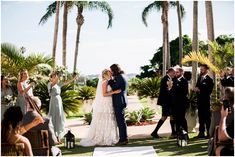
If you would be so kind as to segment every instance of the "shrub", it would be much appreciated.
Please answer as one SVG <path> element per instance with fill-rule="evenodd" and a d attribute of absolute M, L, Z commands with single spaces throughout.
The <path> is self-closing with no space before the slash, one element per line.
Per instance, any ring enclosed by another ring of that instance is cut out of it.
<path fill-rule="evenodd" d="M 140 110 L 140 111 L 142 114 L 141 121 L 145 121 L 150 120 L 155 116 L 155 111 L 154 110 L 149 108 L 150 107 L 145 107 Z"/>
<path fill-rule="evenodd" d="M 84 116 L 85 123 L 88 123 L 90 126 L 90 124 L 92 120 L 92 112 L 88 112 L 90 113 L 85 113 Z"/>
<path fill-rule="evenodd" d="M 137 91 L 137 95 L 138 95 L 140 99 L 146 97 L 155 98 L 159 96 L 160 87 L 160 83 L 161 79 L 160 77 L 156 77 L 152 78 L 146 78 L 139 80 L 141 79 L 137 80 L 137 81 L 135 86 Z"/>
<path fill-rule="evenodd" d="M 80 99 L 85 100 L 93 99 L 95 96 L 95 91 L 96 89 L 94 87 L 84 86 L 79 89 L 78 90 L 78 94 Z"/>

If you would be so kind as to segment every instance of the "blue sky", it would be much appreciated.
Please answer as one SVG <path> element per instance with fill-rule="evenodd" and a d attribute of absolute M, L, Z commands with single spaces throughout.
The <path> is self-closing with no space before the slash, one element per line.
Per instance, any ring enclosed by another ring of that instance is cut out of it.
<path fill-rule="evenodd" d="M 78 56 L 78 69 L 83 75 L 92 74 L 99 74 L 104 68 L 108 68 L 111 64 L 116 63 L 120 64 L 123 69 L 126 73 L 140 73 L 140 66 L 148 64 L 155 52 L 162 44 L 162 35 L 161 12 L 152 12 L 147 19 L 148 28 L 142 23 L 141 14 L 143 9 L 153 1 L 131 1 L 108 1 L 112 8 L 114 13 L 113 26 L 111 29 L 107 29 L 108 21 L 107 15 L 98 10 L 88 11 L 84 11 L 85 22 L 81 31 L 80 42 Z M 50 1 L 1 1 L 1 42 L 9 42 L 14 44 L 19 47 L 23 46 L 26 47 L 26 54 L 34 52 L 44 53 L 46 55 L 51 55 L 53 39 L 54 19 L 54 15 L 49 19 L 47 23 L 42 26 L 37 24 L 46 11 L 47 6 L 52 2 Z M 215 34 L 216 37 L 221 34 L 231 34 L 234 36 L 234 1 L 213 1 L 214 24 Z M 68 22 L 67 51 L 67 65 L 69 70 L 72 71 L 73 67 L 76 31 L 76 10 L 75 8 L 70 11 Z M 192 33 L 193 1 L 181 1 L 182 5 L 185 7 L 186 15 L 182 22 L 183 34 L 187 34 L 192 38 Z M 199 1 L 199 40 L 206 40 L 207 36 L 206 25 L 205 8 L 204 1 Z M 178 27 L 176 9 L 170 9 L 169 18 L 169 32 L 170 40 L 175 39 L 178 35 Z M 56 61 L 59 66 L 62 62 L 62 20 L 63 10 L 60 11 L 60 22 L 58 40 Z"/>

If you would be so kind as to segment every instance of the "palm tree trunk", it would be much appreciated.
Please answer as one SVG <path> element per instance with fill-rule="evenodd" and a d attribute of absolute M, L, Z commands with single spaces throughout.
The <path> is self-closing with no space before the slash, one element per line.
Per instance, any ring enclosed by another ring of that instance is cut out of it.
<path fill-rule="evenodd" d="M 55 60 L 56 54 L 56 50 L 58 35 L 59 20 L 60 3 L 60 1 L 57 1 L 56 4 L 56 14 L 55 18 L 54 33 L 53 43 L 52 54 L 53 66 L 54 68 L 56 64 Z"/>
<path fill-rule="evenodd" d="M 170 68 L 169 67 L 168 56 L 169 58 L 168 51 L 168 38 L 167 40 L 168 36 L 168 28 L 167 13 L 168 2 L 167 1 L 163 1 L 162 13 L 162 17 L 163 31 L 163 75 L 167 74 L 166 73 L 166 69 Z"/>
<path fill-rule="evenodd" d="M 67 34 L 67 25 L 68 9 L 68 1 L 65 1 L 64 3 L 64 7 L 63 22 L 63 28 L 62 37 L 63 35 L 62 40 L 62 65 L 65 66 L 66 66 L 66 50 Z"/>
<path fill-rule="evenodd" d="M 166 19 L 165 17 L 166 29 L 166 33 L 165 31 L 166 35 L 166 41 L 167 49 L 167 53 L 166 58 L 167 56 L 166 60 L 167 58 L 166 67 L 168 70 L 171 66 L 171 61 L 170 52 L 169 37 L 169 30 L 168 21 L 168 17 L 169 5 L 168 1 L 165 1 L 165 6 L 166 10 L 165 8 L 165 13 L 166 17 L 165 15 Z"/>
<path fill-rule="evenodd" d="M 197 53 L 198 49 L 198 1 L 194 1 L 193 4 L 193 36 L 192 47 L 192 51 L 196 51 Z M 196 62 L 192 62 L 192 87 L 195 87 L 197 79 L 197 69 L 198 63 Z"/>
<path fill-rule="evenodd" d="M 84 19 L 82 13 L 83 8 L 81 7 L 77 7 L 78 11 L 78 14 L 76 19 L 77 25 L 77 30 L 76 41 L 75 46 L 76 44 L 75 48 L 74 59 L 74 65 L 73 72 L 74 72 L 76 71 L 77 63 L 78 50 L 79 46 L 80 36 L 81 27 L 84 22 Z"/>
<path fill-rule="evenodd" d="M 178 22 L 179 28 L 179 65 L 182 66 L 183 51 L 183 47 L 182 34 L 182 29 L 181 14 L 181 10 L 179 1 L 176 1 L 177 7 Z"/>
<path fill-rule="evenodd" d="M 206 17 L 207 26 L 207 30 L 208 40 L 212 42 L 214 41 L 214 30 L 213 15 L 212 2 L 210 1 L 205 1 Z M 214 63 L 214 60 L 212 54 L 212 48 L 208 43 L 208 55 L 211 62 Z M 211 72 L 211 74 L 215 83 L 215 96 L 217 99 L 217 80 L 216 76 L 214 72 Z"/>

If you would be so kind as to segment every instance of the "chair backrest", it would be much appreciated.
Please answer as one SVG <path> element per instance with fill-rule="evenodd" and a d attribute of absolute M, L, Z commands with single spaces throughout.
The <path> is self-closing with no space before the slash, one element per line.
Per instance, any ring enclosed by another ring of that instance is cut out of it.
<path fill-rule="evenodd" d="M 34 157 L 35 156 L 49 156 L 50 152 L 49 139 L 48 130 L 28 130 L 30 131 L 26 132 L 23 136 L 27 137 L 29 140 L 31 144 Z"/>
<path fill-rule="evenodd" d="M 9 144 L 7 143 L 1 143 L 1 156 L 22 156 L 26 155 L 25 152 L 25 150 L 24 143 Z"/>

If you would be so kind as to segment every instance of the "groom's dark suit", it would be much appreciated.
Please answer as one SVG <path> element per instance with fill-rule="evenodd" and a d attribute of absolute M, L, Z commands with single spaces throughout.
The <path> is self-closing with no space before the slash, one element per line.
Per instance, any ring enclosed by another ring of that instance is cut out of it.
<path fill-rule="evenodd" d="M 127 82 L 125 78 L 120 74 L 116 76 L 115 76 L 113 80 L 109 80 L 108 84 L 111 86 L 112 90 L 116 90 L 121 89 L 121 92 L 117 94 L 113 94 L 112 96 L 113 104 L 114 109 L 116 118 L 119 131 L 119 134 L 120 138 L 119 142 L 122 142 L 127 140 L 127 128 L 125 119 L 124 114 L 124 109 L 126 108 L 127 104 Z"/>

